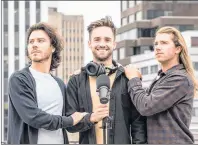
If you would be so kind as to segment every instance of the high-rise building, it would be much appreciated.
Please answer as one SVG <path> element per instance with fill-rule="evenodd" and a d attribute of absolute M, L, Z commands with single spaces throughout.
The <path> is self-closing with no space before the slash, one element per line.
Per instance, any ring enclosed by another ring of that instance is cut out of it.
<path fill-rule="evenodd" d="M 46 5 L 46 2 L 36 1 L 2 1 L 2 6 L 1 4 L 2 12 L 2 21 L 2 52 L 3 52 L 1 60 L 3 63 L 2 67 L 3 72 L 1 76 L 2 82 L 3 82 L 1 87 L 2 91 L 1 94 L 2 98 L 2 102 L 1 106 L 2 111 L 1 114 L 3 119 L 2 122 L 1 127 L 2 125 L 1 136 L 2 140 L 6 141 L 7 139 L 7 134 L 8 112 L 8 80 L 10 76 L 13 72 L 22 68 L 26 66 L 27 62 L 26 61 L 25 53 L 26 45 L 26 34 L 27 30 L 30 26 L 31 25 L 41 21 L 47 21 L 48 17 L 48 13 Z"/>
<path fill-rule="evenodd" d="M 173 26 L 177 28 L 181 31 L 198 29 L 198 19 L 197 15 L 198 11 L 197 6 L 198 8 L 198 2 L 196 1 L 139 1 L 135 0 L 133 1 L 121 1 L 121 27 L 117 29 L 117 33 L 116 38 L 117 42 L 117 46 L 113 54 L 113 58 L 117 60 L 124 65 L 134 62 L 131 58 L 132 56 L 145 53 L 153 51 L 153 39 L 156 29 L 157 29 L 163 26 Z"/>
<path fill-rule="evenodd" d="M 49 8 L 49 11 L 48 22 L 56 28 L 61 36 L 63 40 L 64 44 L 64 49 L 61 53 L 61 62 L 59 66 L 53 73 L 60 78 L 66 83 L 68 80 L 70 74 L 77 70 L 81 68 L 84 62 L 84 20 L 82 15 L 66 15 L 57 11 L 57 8 Z"/>
<path fill-rule="evenodd" d="M 84 62 L 84 20 L 82 15 L 66 15 L 57 11 L 57 8 L 53 7 L 52 6 L 49 10 L 48 22 L 56 28 L 59 34 L 62 38 L 64 43 L 64 48 L 62 52 L 61 53 L 61 62 L 59 66 L 53 73 L 55 75 L 62 79 L 65 83 L 67 83 L 70 75 L 71 74 L 76 70 L 80 69 L 83 66 Z M 78 141 L 79 134 L 77 133 L 68 133 L 68 135 L 70 143 L 77 143 Z"/>

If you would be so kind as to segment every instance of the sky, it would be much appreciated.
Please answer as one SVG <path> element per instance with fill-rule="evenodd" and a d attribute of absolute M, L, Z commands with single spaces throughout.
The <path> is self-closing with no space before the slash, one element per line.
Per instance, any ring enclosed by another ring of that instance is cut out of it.
<path fill-rule="evenodd" d="M 58 8 L 58 12 L 61 12 L 65 14 L 72 15 L 83 15 L 84 17 L 84 23 L 85 29 L 84 27 L 85 37 L 84 41 L 85 45 L 84 53 L 85 59 L 84 64 L 85 64 L 92 60 L 92 54 L 87 44 L 88 42 L 88 33 L 86 29 L 89 24 L 93 21 L 100 19 L 108 15 L 112 17 L 112 19 L 118 29 L 120 26 L 120 1 L 59 1 L 57 2 L 51 2 L 51 6 L 55 6 Z"/>

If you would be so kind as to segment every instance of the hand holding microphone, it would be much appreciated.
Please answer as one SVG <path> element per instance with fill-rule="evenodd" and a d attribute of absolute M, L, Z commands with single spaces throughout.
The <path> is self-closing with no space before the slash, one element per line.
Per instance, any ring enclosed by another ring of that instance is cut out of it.
<path fill-rule="evenodd" d="M 101 121 L 101 120 L 109 115 L 109 110 L 107 104 L 100 104 L 96 110 L 96 111 L 91 114 L 90 120 L 93 124 L 94 123 Z"/>
<path fill-rule="evenodd" d="M 96 112 L 93 112 L 90 118 L 90 121 L 94 123 L 100 121 L 104 118 L 108 116 L 109 116 L 109 109 L 107 104 L 109 100 L 109 94 L 110 90 L 109 92 L 110 86 L 110 80 L 108 76 L 104 74 L 102 74 L 98 76 L 96 80 L 97 91 L 99 94 L 100 103 L 101 103 L 95 111 Z"/>

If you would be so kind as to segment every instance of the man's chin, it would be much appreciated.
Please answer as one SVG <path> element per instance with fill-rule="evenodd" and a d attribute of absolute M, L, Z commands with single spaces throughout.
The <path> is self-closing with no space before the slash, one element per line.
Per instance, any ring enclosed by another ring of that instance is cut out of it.
<path fill-rule="evenodd" d="M 37 62 L 38 63 L 43 61 L 40 59 L 32 59 L 33 62 Z"/>
<path fill-rule="evenodd" d="M 96 59 L 100 61 L 105 61 L 109 59 L 106 57 L 96 57 Z"/>

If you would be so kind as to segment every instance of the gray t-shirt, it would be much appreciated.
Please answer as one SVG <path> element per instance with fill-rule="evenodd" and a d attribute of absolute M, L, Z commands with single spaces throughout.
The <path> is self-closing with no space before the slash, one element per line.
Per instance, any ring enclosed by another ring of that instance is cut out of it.
<path fill-rule="evenodd" d="M 54 115 L 58 115 L 62 116 L 63 102 L 63 98 L 62 93 L 58 84 L 56 81 L 50 74 L 39 72 L 35 70 L 30 67 L 30 71 L 34 78 L 36 82 L 36 88 L 37 96 L 38 108 L 39 108 L 48 113 Z M 38 144 L 64 144 L 64 140 L 63 136 L 62 129 L 60 129 L 53 131 L 48 130 L 41 128 L 38 131 Z"/>

